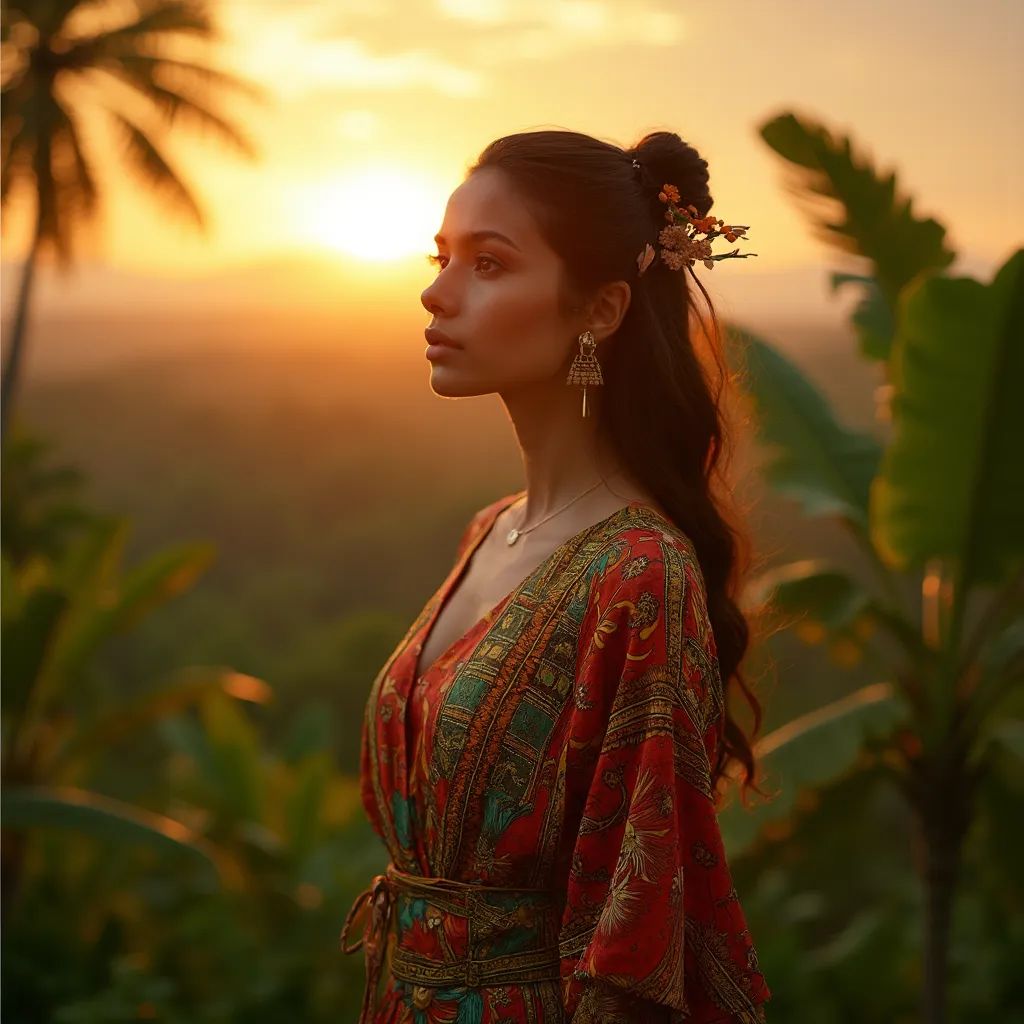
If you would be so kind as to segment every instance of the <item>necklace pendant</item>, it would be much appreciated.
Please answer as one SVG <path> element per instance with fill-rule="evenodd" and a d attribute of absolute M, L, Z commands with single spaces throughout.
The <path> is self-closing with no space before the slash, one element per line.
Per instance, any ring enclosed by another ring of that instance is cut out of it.
<path fill-rule="evenodd" d="M 508 532 L 507 537 L 507 544 L 510 546 L 515 543 L 519 536 L 519 531 L 514 528 Z"/>

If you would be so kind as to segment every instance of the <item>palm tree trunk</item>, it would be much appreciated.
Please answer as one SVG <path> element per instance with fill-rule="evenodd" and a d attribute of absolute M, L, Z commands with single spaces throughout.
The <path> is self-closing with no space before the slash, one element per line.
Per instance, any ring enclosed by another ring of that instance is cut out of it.
<path fill-rule="evenodd" d="M 948 1017 L 948 965 L 953 906 L 960 874 L 963 845 L 974 816 L 974 795 L 979 776 L 966 762 L 962 744 L 954 738 L 938 751 L 922 773 L 917 805 L 921 837 L 923 841 L 923 877 L 925 898 L 922 1009 L 922 1024 L 946 1024 Z"/>
<path fill-rule="evenodd" d="M 42 230 L 41 208 L 37 213 L 32 244 L 23 271 L 9 346 L 4 361 L 2 381 L 0 385 L 0 443 L 7 439 L 12 406 L 23 358 L 24 342 L 29 302 L 40 245 Z"/>
<path fill-rule="evenodd" d="M 923 1020 L 924 1024 L 946 1024 L 948 1005 L 948 963 L 952 908 L 959 870 L 959 851 L 953 847 L 952 837 L 933 835 L 927 843 L 925 881 Z"/>

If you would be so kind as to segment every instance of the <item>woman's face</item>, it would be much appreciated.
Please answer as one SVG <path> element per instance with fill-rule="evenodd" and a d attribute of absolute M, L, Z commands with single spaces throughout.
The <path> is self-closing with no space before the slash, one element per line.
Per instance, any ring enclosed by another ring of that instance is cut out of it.
<path fill-rule="evenodd" d="M 473 172 L 450 196 L 438 236 L 437 275 L 422 293 L 421 302 L 433 315 L 432 324 L 459 345 L 431 356 L 431 387 L 437 393 L 450 396 L 510 392 L 525 385 L 554 382 L 562 384 L 579 333 L 587 327 L 581 318 L 567 319 L 558 310 L 558 289 L 562 261 L 542 238 L 525 204 L 513 194 L 503 173 L 490 167 Z"/>

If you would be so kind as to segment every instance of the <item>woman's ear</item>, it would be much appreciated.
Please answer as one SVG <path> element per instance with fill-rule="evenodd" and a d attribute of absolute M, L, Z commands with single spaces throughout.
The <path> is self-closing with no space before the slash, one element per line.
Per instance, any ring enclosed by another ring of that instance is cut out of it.
<path fill-rule="evenodd" d="M 603 284 L 588 306 L 587 326 L 592 332 L 597 343 L 614 334 L 619 327 L 629 307 L 631 299 L 631 289 L 628 283 L 620 280 Z"/>

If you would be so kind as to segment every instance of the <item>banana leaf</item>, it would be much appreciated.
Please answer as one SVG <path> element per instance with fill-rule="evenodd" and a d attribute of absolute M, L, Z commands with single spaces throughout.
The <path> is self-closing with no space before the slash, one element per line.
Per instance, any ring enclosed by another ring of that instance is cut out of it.
<path fill-rule="evenodd" d="M 760 787 L 774 797 L 770 800 L 753 803 L 747 808 L 736 798 L 720 810 L 718 818 L 726 848 L 730 856 L 743 854 L 750 848 L 766 826 L 784 821 L 797 810 L 801 798 L 818 787 L 846 775 L 868 761 L 864 746 L 868 737 L 877 738 L 890 732 L 906 714 L 905 705 L 888 683 L 875 683 L 796 718 L 763 737 L 754 747 L 754 757 L 761 765 L 763 777 Z"/>
<path fill-rule="evenodd" d="M 1024 250 L 1017 250 L 987 286 L 969 278 L 934 277 L 917 282 L 905 295 L 892 362 L 894 433 L 871 493 L 871 537 L 886 563 L 901 570 L 923 567 L 931 558 L 946 560 L 955 565 L 960 589 L 979 583 L 1000 585 L 1024 564 L 1024 401 Z"/>

